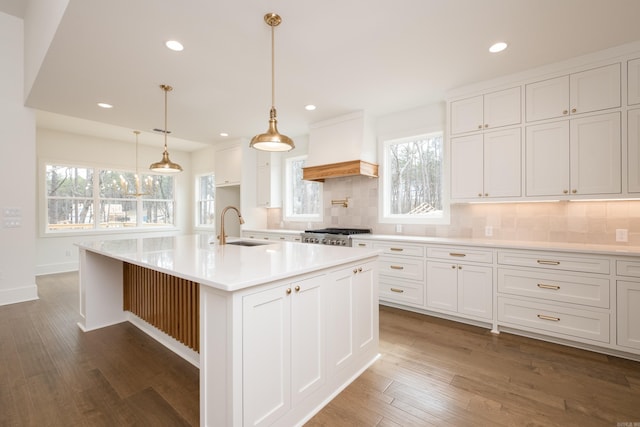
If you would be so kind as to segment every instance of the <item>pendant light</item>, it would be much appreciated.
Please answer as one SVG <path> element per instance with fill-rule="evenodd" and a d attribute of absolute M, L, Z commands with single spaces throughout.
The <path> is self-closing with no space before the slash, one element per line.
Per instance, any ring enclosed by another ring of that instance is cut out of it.
<path fill-rule="evenodd" d="M 150 165 L 150 170 L 154 172 L 161 173 L 175 173 L 182 172 L 182 168 L 179 164 L 171 162 L 168 151 L 167 146 L 167 136 L 168 132 L 167 121 L 167 93 L 173 89 L 171 86 L 162 84 L 160 87 L 164 92 L 164 109 L 165 113 L 164 118 L 164 149 L 161 161 Z"/>
<path fill-rule="evenodd" d="M 280 16 L 274 13 L 269 13 L 264 16 L 265 21 L 271 28 L 271 40 L 272 68 L 271 72 L 272 76 L 272 105 L 270 111 L 269 127 L 266 133 L 260 134 L 253 137 L 250 143 L 250 147 L 260 150 L 267 151 L 291 151 L 295 146 L 293 140 L 286 136 L 279 133 L 277 129 L 277 124 L 275 102 L 275 70 L 274 27 L 279 25 L 282 21 Z"/>
<path fill-rule="evenodd" d="M 139 146 L 138 137 L 141 132 L 138 130 L 134 130 L 133 132 L 135 135 L 136 152 L 135 155 L 135 192 L 127 195 L 138 197 L 149 194 L 141 192 L 141 188 L 140 181 L 141 176 L 139 173 L 138 162 Z"/>

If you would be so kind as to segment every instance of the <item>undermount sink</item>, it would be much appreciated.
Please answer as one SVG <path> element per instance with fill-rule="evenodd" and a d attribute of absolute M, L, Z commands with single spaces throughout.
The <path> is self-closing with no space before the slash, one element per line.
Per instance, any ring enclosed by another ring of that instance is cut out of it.
<path fill-rule="evenodd" d="M 267 245 L 270 243 L 268 243 L 249 241 L 240 240 L 238 241 L 227 242 L 226 244 L 230 245 L 247 246 L 251 247 L 252 246 L 258 246 Z"/>

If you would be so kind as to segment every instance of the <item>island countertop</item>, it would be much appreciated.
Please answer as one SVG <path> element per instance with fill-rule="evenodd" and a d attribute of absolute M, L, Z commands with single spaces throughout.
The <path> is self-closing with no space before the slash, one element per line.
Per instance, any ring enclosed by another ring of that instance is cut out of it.
<path fill-rule="evenodd" d="M 213 235 L 194 235 L 89 241 L 77 244 L 80 248 L 139 266 L 146 267 L 221 290 L 234 291 L 261 284 L 376 256 L 379 250 L 368 248 L 350 248 L 289 242 L 276 242 L 255 246 L 219 245 Z"/>

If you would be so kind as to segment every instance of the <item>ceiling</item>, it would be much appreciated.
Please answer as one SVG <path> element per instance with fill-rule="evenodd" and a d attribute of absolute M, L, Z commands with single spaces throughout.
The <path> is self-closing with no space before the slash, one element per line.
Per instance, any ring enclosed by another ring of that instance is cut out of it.
<path fill-rule="evenodd" d="M 188 151 L 227 139 L 248 138 L 267 129 L 271 96 L 271 31 L 262 18 L 266 12 L 278 12 L 284 21 L 275 29 L 276 67 L 275 104 L 277 108 L 279 131 L 294 138 L 308 133 L 309 124 L 362 109 L 374 117 L 443 101 L 444 92 L 464 85 L 505 75 L 640 39 L 640 0 L 365 0 L 279 0 L 263 1 L 161 0 L 71 0 L 26 102 L 28 106 L 45 112 L 38 115 L 38 126 L 71 129 L 80 122 L 77 132 L 90 132 L 92 122 L 100 122 L 101 133 L 111 129 L 114 138 L 132 140 L 131 129 L 149 132 L 154 128 L 164 128 L 164 93 L 158 85 L 169 84 L 175 89 L 168 94 L 170 147 Z M 18 16 L 24 13 L 24 0 L 0 0 L 0 10 Z M 498 54 L 490 54 L 487 47 L 500 39 L 509 43 L 509 49 Z M 181 53 L 168 50 L 163 43 L 171 38 L 181 41 L 186 48 Z M 115 105 L 109 111 L 95 106 L 100 101 Z M 305 104 L 316 104 L 316 111 L 305 111 Z"/>

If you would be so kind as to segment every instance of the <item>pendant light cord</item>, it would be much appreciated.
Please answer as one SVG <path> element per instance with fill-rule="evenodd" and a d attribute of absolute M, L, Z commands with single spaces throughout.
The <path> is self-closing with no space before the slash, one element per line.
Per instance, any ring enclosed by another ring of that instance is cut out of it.
<path fill-rule="evenodd" d="M 271 69 L 272 73 L 272 108 L 275 108 L 275 44 L 274 27 L 275 26 L 271 25 L 271 42 L 272 46 L 271 53 L 272 58 L 271 59 L 272 65 Z"/>
<path fill-rule="evenodd" d="M 167 95 L 169 88 L 166 86 L 163 87 L 164 93 L 164 120 L 165 124 L 164 135 L 164 151 L 166 152 L 168 151 L 167 146 L 167 133 L 168 129 L 167 124 L 167 115 L 168 117 L 167 110 L 168 110 Z"/>

